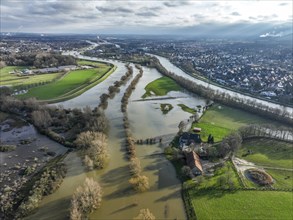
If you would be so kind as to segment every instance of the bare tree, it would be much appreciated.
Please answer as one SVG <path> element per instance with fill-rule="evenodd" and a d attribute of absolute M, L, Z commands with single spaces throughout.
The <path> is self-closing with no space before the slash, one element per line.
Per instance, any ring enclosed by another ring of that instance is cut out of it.
<path fill-rule="evenodd" d="M 95 209 L 99 208 L 101 204 L 102 198 L 102 189 L 99 184 L 99 183 L 95 181 L 91 178 L 86 178 L 84 183 L 83 185 L 78 187 L 74 193 L 71 202 L 70 218 L 73 220 L 79 219 L 83 219 L 87 218 L 87 215 Z"/>
<path fill-rule="evenodd" d="M 154 220 L 156 219 L 154 215 L 151 213 L 149 209 L 141 209 L 138 216 L 133 219 L 136 220 Z"/>
<path fill-rule="evenodd" d="M 139 176 L 135 176 L 130 179 L 129 182 L 133 187 L 136 191 L 141 192 L 147 191 L 149 188 L 149 181 L 147 177 L 142 175 L 137 175 Z"/>
<path fill-rule="evenodd" d="M 136 157 L 132 158 L 130 161 L 130 166 L 129 164 L 132 173 L 134 176 L 138 176 L 141 172 L 141 169 L 140 160 Z"/>
<path fill-rule="evenodd" d="M 32 112 L 32 119 L 35 125 L 40 128 L 48 128 L 50 125 L 52 121 L 52 119 L 49 113 L 45 110 L 37 110 Z"/>
<path fill-rule="evenodd" d="M 85 155 L 84 161 L 83 161 L 88 170 L 93 170 L 94 166 L 93 160 L 87 155 Z"/>

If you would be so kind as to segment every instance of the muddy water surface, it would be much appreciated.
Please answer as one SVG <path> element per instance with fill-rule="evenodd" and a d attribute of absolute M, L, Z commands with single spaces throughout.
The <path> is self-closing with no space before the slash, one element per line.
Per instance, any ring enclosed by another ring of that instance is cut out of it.
<path fill-rule="evenodd" d="M 75 153 L 69 154 L 65 161 L 69 168 L 69 171 L 60 188 L 53 194 L 45 198 L 37 212 L 27 219 L 66 219 L 68 215 L 68 210 L 70 202 L 70 198 L 76 187 L 82 183 L 86 177 L 92 177 L 100 182 L 104 192 L 102 206 L 90 215 L 90 219 L 131 219 L 138 215 L 140 209 L 148 207 L 157 219 L 186 219 L 185 212 L 181 196 L 181 184 L 176 175 L 175 170 L 170 162 L 162 154 L 164 146 L 159 144 L 153 145 L 137 145 L 137 154 L 141 162 L 143 170 L 143 174 L 149 178 L 150 184 L 150 190 L 144 193 L 138 194 L 133 191 L 128 182 L 130 175 L 128 166 L 129 162 L 126 156 L 125 149 L 125 132 L 123 128 L 123 116 L 120 110 L 121 99 L 127 85 L 120 87 L 121 92 L 114 97 L 109 103 L 106 115 L 109 120 L 110 126 L 108 137 L 110 160 L 109 164 L 105 169 L 97 171 L 85 172 L 80 159 Z M 145 138 L 154 137 L 167 134 L 175 134 L 178 130 L 178 125 L 180 121 L 187 118 L 191 115 L 183 111 L 177 105 L 183 103 L 190 107 L 194 107 L 204 104 L 205 100 L 184 92 L 169 93 L 166 97 L 182 97 L 177 99 L 160 100 L 138 101 L 144 93 L 144 89 L 145 85 L 161 76 L 155 69 L 144 68 L 144 74 L 129 100 L 128 110 L 127 110 L 131 125 L 131 130 L 135 138 Z M 161 103 L 165 103 L 172 104 L 174 108 L 167 114 L 163 115 L 159 107 Z M 85 107 L 85 105 L 96 106 L 96 98 L 94 104 L 92 98 L 87 99 L 86 92 L 82 98 L 88 100 L 83 106 L 77 103 L 70 107 Z M 134 75 L 139 72 L 136 69 Z"/>

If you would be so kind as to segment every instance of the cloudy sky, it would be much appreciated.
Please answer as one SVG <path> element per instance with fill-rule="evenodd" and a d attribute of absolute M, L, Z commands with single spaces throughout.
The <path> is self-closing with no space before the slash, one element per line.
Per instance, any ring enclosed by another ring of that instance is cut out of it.
<path fill-rule="evenodd" d="M 292 32 L 292 1 L 288 1 L 270 0 L 266 1 L 258 0 L 248 0 L 244 1 L 236 0 L 225 1 L 219 0 L 215 1 L 185 0 L 171 0 L 167 1 L 161 0 L 154 1 L 146 0 L 110 0 L 106 1 L 94 0 L 1 0 L 1 32 L 26 32 L 49 33 L 94 33 L 151 34 L 169 34 L 184 33 L 182 34 L 205 32 L 223 32 L 229 30 L 236 32 L 246 32 L 252 29 L 257 29 L 263 36 L 270 35 L 275 35 Z"/>

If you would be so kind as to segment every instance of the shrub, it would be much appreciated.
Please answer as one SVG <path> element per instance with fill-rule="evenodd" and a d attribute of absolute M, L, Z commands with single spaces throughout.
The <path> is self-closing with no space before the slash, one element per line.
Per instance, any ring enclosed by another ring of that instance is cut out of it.
<path fill-rule="evenodd" d="M 155 216 L 151 213 L 149 209 L 141 209 L 139 214 L 138 216 L 133 219 L 135 220 L 155 220 Z"/>
<path fill-rule="evenodd" d="M 134 176 L 138 176 L 141 172 L 141 168 L 140 161 L 139 159 L 135 157 L 134 159 L 133 157 L 130 161 L 130 166 L 129 164 L 131 172 Z"/>
<path fill-rule="evenodd" d="M 149 181 L 147 177 L 142 175 L 138 175 L 133 177 L 129 180 L 129 182 L 137 192 L 142 192 L 146 191 L 150 188 L 149 185 Z"/>
<path fill-rule="evenodd" d="M 88 170 L 93 170 L 94 164 L 92 159 L 91 161 L 91 158 L 87 155 L 85 155 L 84 161 L 83 161 Z"/>
<path fill-rule="evenodd" d="M 6 152 L 13 151 L 17 148 L 16 147 L 15 145 L 1 145 L 0 148 L 0 152 Z"/>
<path fill-rule="evenodd" d="M 37 110 L 32 112 L 32 118 L 34 125 L 40 128 L 47 128 L 51 125 L 52 121 L 52 119 L 49 113 L 47 112 L 49 111 L 43 110 Z"/>
<path fill-rule="evenodd" d="M 83 186 L 79 186 L 74 193 L 71 202 L 70 219 L 74 220 L 79 219 L 86 219 L 89 213 L 90 213 L 95 209 L 99 208 L 101 204 L 102 198 L 102 189 L 98 182 L 95 181 L 91 178 L 86 178 L 84 183 Z"/>

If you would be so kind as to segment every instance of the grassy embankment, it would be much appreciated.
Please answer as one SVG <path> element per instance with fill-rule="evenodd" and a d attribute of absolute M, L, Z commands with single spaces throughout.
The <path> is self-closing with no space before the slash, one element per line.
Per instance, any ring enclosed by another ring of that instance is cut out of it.
<path fill-rule="evenodd" d="M 45 101 L 49 103 L 53 103 L 62 101 L 70 99 L 75 97 L 103 81 L 111 74 L 114 72 L 115 68 L 103 63 L 94 62 L 86 61 L 82 61 L 78 63 L 81 65 L 98 65 L 97 68 L 83 70 L 79 70 L 71 71 L 58 81 L 42 86 L 30 89 L 26 94 L 19 96 L 22 98 L 35 97 L 39 100 Z"/>
<path fill-rule="evenodd" d="M 216 142 L 220 141 L 231 132 L 236 130 L 243 126 L 251 124 L 266 124 L 270 123 L 272 124 L 276 124 L 276 122 L 257 116 L 239 109 L 237 109 L 217 104 L 214 105 L 214 106 L 204 113 L 199 122 L 200 123 L 194 123 L 193 127 L 198 127 L 202 128 L 201 137 L 203 141 L 207 140 L 209 134 L 212 134 L 214 137 L 214 141 Z"/>
<path fill-rule="evenodd" d="M 9 72 L 11 72 L 14 70 L 22 70 L 27 68 L 29 67 L 13 66 L 7 66 L 5 67 L 0 69 L 0 86 L 6 85 L 13 86 L 22 86 L 29 85 L 42 82 L 47 82 L 51 81 L 55 79 L 61 75 L 61 73 L 40 74 L 38 75 L 18 76 L 14 74 L 10 74 Z"/>

